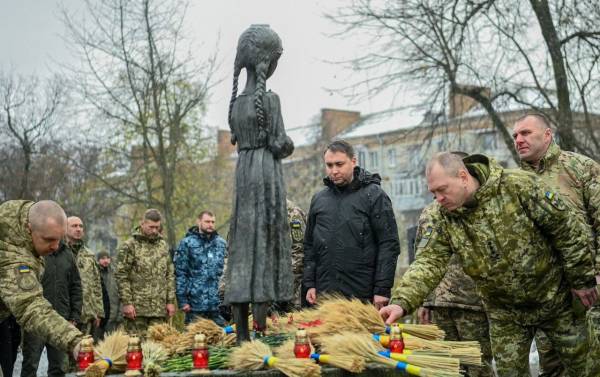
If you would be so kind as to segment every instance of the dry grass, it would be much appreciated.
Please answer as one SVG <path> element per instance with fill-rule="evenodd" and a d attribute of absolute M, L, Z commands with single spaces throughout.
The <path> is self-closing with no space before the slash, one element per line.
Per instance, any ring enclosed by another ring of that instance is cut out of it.
<path fill-rule="evenodd" d="M 104 340 L 100 341 L 94 350 L 95 358 L 97 361 L 88 367 L 85 373 L 85 377 L 103 377 L 109 368 L 115 371 L 123 371 L 126 367 L 126 355 L 129 338 L 122 330 L 118 330 L 106 336 Z M 109 359 L 112 364 L 111 368 L 104 359 Z"/>
<path fill-rule="evenodd" d="M 285 358 L 279 359 L 273 357 L 271 350 L 267 345 L 259 341 L 246 342 L 239 347 L 235 348 L 230 357 L 229 362 L 229 366 L 237 370 L 259 370 L 267 367 L 264 361 L 266 357 L 272 357 L 272 367 L 279 370 L 289 377 L 316 377 L 320 376 L 320 367 L 310 359 L 289 359 Z"/>
<path fill-rule="evenodd" d="M 148 328 L 148 338 L 156 342 L 162 342 L 166 337 L 179 334 L 179 331 L 174 327 L 166 323 L 158 324 L 153 325 Z"/>
<path fill-rule="evenodd" d="M 161 372 L 160 364 L 168 358 L 168 355 L 164 347 L 158 343 L 151 341 L 147 341 L 142 344 L 143 362 L 144 375 L 148 377 L 159 377 Z"/>
<path fill-rule="evenodd" d="M 319 354 L 317 359 L 321 364 L 326 364 L 342 369 L 346 370 L 352 373 L 359 373 L 365 370 L 365 362 L 364 358 L 359 357 L 350 355 L 334 354 Z"/>
<path fill-rule="evenodd" d="M 404 340 L 406 348 L 412 350 L 422 350 L 443 351 L 448 353 L 451 357 L 459 359 L 462 364 L 468 365 L 481 366 L 481 350 L 479 342 L 473 341 L 435 341 L 423 339 L 412 336 L 405 336 Z"/>
<path fill-rule="evenodd" d="M 361 334 L 351 333 L 342 333 L 323 339 L 322 345 L 324 352 L 328 352 L 336 350 L 342 354 L 355 356 L 364 358 L 367 362 L 372 362 L 392 368 L 397 368 L 398 362 L 389 358 L 380 355 L 379 352 L 385 349 L 371 338 L 369 334 L 365 333 Z M 458 369 L 450 371 L 450 370 L 433 369 L 431 366 L 427 367 L 418 367 L 414 365 L 410 367 L 419 370 L 417 375 L 431 377 L 460 377 Z"/>
<path fill-rule="evenodd" d="M 441 356 L 423 355 L 413 355 L 392 353 L 390 356 L 393 360 L 399 361 L 411 364 L 416 366 L 445 371 L 459 373 L 460 369 L 460 359 Z"/>

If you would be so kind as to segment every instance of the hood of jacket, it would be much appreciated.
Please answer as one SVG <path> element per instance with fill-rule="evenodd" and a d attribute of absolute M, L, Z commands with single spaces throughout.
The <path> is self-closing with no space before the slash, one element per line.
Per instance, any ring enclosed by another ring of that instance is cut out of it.
<path fill-rule="evenodd" d="M 372 173 L 356 165 L 353 172 L 353 179 L 348 188 L 354 191 L 371 184 L 381 185 L 381 179 L 380 175 L 376 173 Z M 331 188 L 339 189 L 329 177 L 325 177 L 323 180 L 324 184 L 325 185 Z"/>
<path fill-rule="evenodd" d="M 196 224 L 195 226 L 190 227 L 186 233 L 185 237 L 189 237 L 192 236 L 200 238 L 209 241 L 215 238 L 218 234 L 215 230 L 212 234 L 207 234 L 200 232 L 199 228 Z"/>
<path fill-rule="evenodd" d="M 159 233 L 157 236 L 153 237 L 149 237 L 143 233 L 140 226 L 136 226 L 132 232 L 132 237 L 137 240 L 143 242 L 155 243 L 163 239 L 163 238 Z"/>
<path fill-rule="evenodd" d="M 465 205 L 452 211 L 448 211 L 442 207 L 443 212 L 451 216 L 460 216 L 473 210 L 481 203 L 493 198 L 497 193 L 499 189 L 500 179 L 504 169 L 493 159 L 481 154 L 473 154 L 462 159 L 470 174 L 479 181 L 480 186 L 474 194 L 473 201 L 470 205 Z"/>

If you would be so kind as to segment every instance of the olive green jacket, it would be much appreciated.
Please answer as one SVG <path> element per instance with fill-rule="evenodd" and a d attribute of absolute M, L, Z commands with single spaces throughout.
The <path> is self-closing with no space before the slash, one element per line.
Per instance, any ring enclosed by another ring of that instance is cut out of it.
<path fill-rule="evenodd" d="M 439 283 L 446 272 L 449 260 L 453 254 L 457 254 L 466 274 L 473 279 L 490 319 L 517 321 L 524 325 L 537 323 L 554 315 L 557 308 L 568 304 L 571 297 L 570 288 L 579 289 L 595 287 L 594 268 L 588 243 L 589 235 L 584 223 L 563 202 L 559 194 L 547 188 L 535 175 L 520 170 L 504 169 L 493 160 L 481 155 L 473 155 L 463 159 L 471 174 L 482 184 L 475 193 L 472 205 L 462 207 L 450 212 L 436 204 L 431 226 L 417 246 L 417 257 L 395 289 L 392 301 L 409 311 L 414 310 Z"/>
<path fill-rule="evenodd" d="M 589 158 L 580 154 L 561 150 L 557 143 L 552 143 L 540 163 L 537 169 L 525 161 L 520 162 L 522 169 L 536 173 L 547 186 L 560 193 L 566 204 L 570 205 L 584 220 L 588 224 L 591 235 L 593 256 L 597 274 L 600 273 L 600 255 L 597 251 L 600 246 L 598 239 L 600 232 L 600 164 Z"/>
<path fill-rule="evenodd" d="M 160 236 L 153 239 L 148 238 L 136 229 L 129 240 L 125 241 L 118 249 L 116 270 L 115 275 L 122 305 L 134 305 L 138 317 L 166 317 L 166 304 L 176 304 L 174 267 L 168 249 L 168 245 Z"/>
<path fill-rule="evenodd" d="M 12 313 L 25 332 L 34 334 L 56 347 L 66 352 L 71 352 L 82 337 L 81 332 L 60 316 L 43 296 L 43 290 L 40 282 L 44 267 L 43 258 L 37 255 L 34 249 L 31 237 L 27 227 L 29 210 L 34 202 L 19 200 L 3 202 L 0 206 L 0 321 L 5 319 Z"/>

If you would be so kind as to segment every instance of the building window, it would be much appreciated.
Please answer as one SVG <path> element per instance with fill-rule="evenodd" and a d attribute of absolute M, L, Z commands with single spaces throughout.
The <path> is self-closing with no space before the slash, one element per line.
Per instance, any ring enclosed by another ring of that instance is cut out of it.
<path fill-rule="evenodd" d="M 366 153 L 363 151 L 359 151 L 358 154 L 358 165 L 364 168 L 366 168 Z"/>
<path fill-rule="evenodd" d="M 388 156 L 388 164 L 391 168 L 392 167 L 396 166 L 396 151 L 394 148 L 390 148 L 387 152 Z"/>
<path fill-rule="evenodd" d="M 378 169 L 379 167 L 379 159 L 378 152 L 374 151 L 373 152 L 369 152 L 369 158 L 370 164 L 369 168 L 372 169 Z"/>

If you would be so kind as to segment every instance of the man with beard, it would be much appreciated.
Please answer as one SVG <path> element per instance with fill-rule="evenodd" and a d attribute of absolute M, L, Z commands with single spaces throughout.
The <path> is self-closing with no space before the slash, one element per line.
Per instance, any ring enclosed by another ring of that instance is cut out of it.
<path fill-rule="evenodd" d="M 218 235 L 215 229 L 215 215 L 209 211 L 203 211 L 197 216 L 196 225 L 190 228 L 185 237 L 179 244 L 174 259 L 176 278 L 176 293 L 180 309 L 186 313 L 185 323 L 189 323 L 199 316 L 212 320 L 220 326 L 224 326 L 225 322 L 219 312 L 220 299 L 219 294 L 219 282 L 223 273 L 224 263 L 227 247 L 226 241 Z"/>

